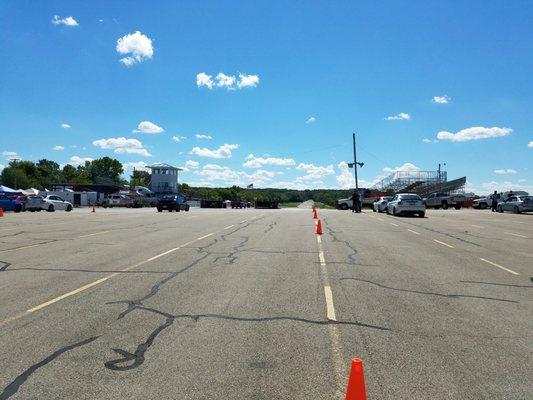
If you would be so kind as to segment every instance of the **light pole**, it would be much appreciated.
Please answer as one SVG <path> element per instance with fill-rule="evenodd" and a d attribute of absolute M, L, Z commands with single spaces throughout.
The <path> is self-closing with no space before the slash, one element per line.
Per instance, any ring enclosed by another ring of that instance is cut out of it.
<path fill-rule="evenodd" d="M 357 162 L 356 152 L 356 148 L 355 133 L 353 133 L 353 148 L 354 162 L 347 165 L 351 168 L 354 168 L 354 175 L 355 187 L 356 193 L 358 190 L 358 183 L 357 166 L 362 167 L 363 167 L 364 163 L 362 162 Z"/>

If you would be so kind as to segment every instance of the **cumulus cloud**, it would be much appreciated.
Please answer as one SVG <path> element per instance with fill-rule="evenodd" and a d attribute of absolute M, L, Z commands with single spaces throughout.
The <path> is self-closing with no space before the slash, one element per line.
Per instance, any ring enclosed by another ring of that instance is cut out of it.
<path fill-rule="evenodd" d="M 71 128 L 71 125 L 70 125 L 66 123 L 62 123 L 60 126 L 62 127 L 60 128 L 67 129 Z"/>
<path fill-rule="evenodd" d="M 216 149 L 212 150 L 207 148 L 194 147 L 191 151 L 191 153 L 202 157 L 207 157 L 211 158 L 220 159 L 231 158 L 233 150 L 239 149 L 239 144 L 225 144 Z"/>
<path fill-rule="evenodd" d="M 512 174 L 517 174 L 517 171 L 509 168 L 510 169 L 498 169 L 494 170 L 494 173 L 497 174 L 501 175 Z"/>
<path fill-rule="evenodd" d="M 529 149 L 530 148 L 533 148 L 533 141 L 530 141 L 528 144 Z"/>
<path fill-rule="evenodd" d="M 249 154 L 246 159 L 245 163 L 243 165 L 244 167 L 253 168 L 260 168 L 266 165 L 281 166 L 290 166 L 295 165 L 295 160 L 291 158 L 266 157 L 256 157 L 252 154 Z"/>
<path fill-rule="evenodd" d="M 138 124 L 138 125 L 137 129 L 133 130 L 133 132 L 137 132 L 149 134 L 158 134 L 164 132 L 163 128 L 149 121 L 143 121 Z"/>
<path fill-rule="evenodd" d="M 242 171 L 236 171 L 226 166 L 222 166 L 217 164 L 206 164 L 203 168 L 194 172 L 196 175 L 200 176 L 208 182 L 212 182 L 215 181 L 230 185 L 245 185 L 252 183 L 255 185 L 261 185 L 271 181 L 277 175 L 282 174 L 279 172 L 275 172 L 259 169 L 252 174 L 248 174 Z"/>
<path fill-rule="evenodd" d="M 54 15 L 52 19 L 52 23 L 56 25 L 63 25 L 71 27 L 77 26 L 79 25 L 77 21 L 71 16 L 69 16 L 65 18 L 61 18 L 57 15 Z"/>
<path fill-rule="evenodd" d="M 185 163 L 185 167 L 189 169 L 195 169 L 199 167 L 200 163 L 196 161 L 190 160 L 189 160 Z"/>
<path fill-rule="evenodd" d="M 143 161 L 139 161 L 135 162 L 129 162 L 123 163 L 124 172 L 126 173 L 130 173 L 134 170 L 141 171 L 150 171 L 147 167 L 147 163 Z"/>
<path fill-rule="evenodd" d="M 213 89 L 214 85 L 214 83 L 212 79 L 212 76 L 205 73 L 206 72 L 201 72 L 196 75 L 196 83 L 198 87 L 206 86 L 209 89 Z"/>
<path fill-rule="evenodd" d="M 348 189 L 354 187 L 354 178 L 353 174 L 349 168 L 347 163 L 345 161 L 341 161 L 338 165 L 338 169 L 340 170 L 340 174 L 336 176 L 336 180 L 341 187 L 345 189 Z"/>
<path fill-rule="evenodd" d="M 312 124 L 316 122 L 316 118 L 312 116 L 308 118 L 305 123 L 308 124 Z"/>
<path fill-rule="evenodd" d="M 483 139 L 508 136 L 514 131 L 509 128 L 492 127 L 490 128 L 483 127 L 474 127 L 468 128 L 461 130 L 456 133 L 453 133 L 445 131 L 438 132 L 437 139 L 444 140 L 449 140 L 455 142 L 462 142 L 466 141 Z"/>
<path fill-rule="evenodd" d="M 393 116 L 389 116 L 384 119 L 389 121 L 394 120 L 410 120 L 411 118 L 410 114 L 401 112 L 401 113 L 398 114 Z"/>
<path fill-rule="evenodd" d="M 196 83 L 198 87 L 205 87 L 209 89 L 222 88 L 229 90 L 243 89 L 249 87 L 256 87 L 259 83 L 259 75 L 238 74 L 238 79 L 233 75 L 228 75 L 222 72 L 217 73 L 217 74 L 213 80 L 213 76 L 203 72 L 201 72 L 196 75 Z"/>
<path fill-rule="evenodd" d="M 512 190 L 515 191 L 519 190 L 521 191 L 525 191 L 529 193 L 533 193 L 533 185 L 524 184 L 526 181 L 520 181 L 516 182 L 510 181 L 505 181 L 501 182 L 495 181 L 488 182 L 482 183 L 482 189 L 489 193 L 495 190 L 499 192 L 503 192 Z"/>
<path fill-rule="evenodd" d="M 129 139 L 122 137 L 118 138 L 114 138 L 102 139 L 93 141 L 93 145 L 102 149 L 109 149 L 113 150 L 117 154 L 136 154 L 147 157 L 153 156 L 145 149 L 140 141 L 136 139 Z"/>
<path fill-rule="evenodd" d="M 401 172 L 415 172 L 420 171 L 419 167 L 411 163 L 407 162 L 400 166 L 398 166 L 394 168 L 387 167 L 383 168 L 383 172 L 390 174 L 390 173 Z"/>
<path fill-rule="evenodd" d="M 130 66 L 136 63 L 140 63 L 147 59 L 152 58 L 154 51 L 153 52 L 152 40 L 147 36 L 138 31 L 125 35 L 117 40 L 116 51 L 123 55 L 130 55 L 119 60 L 126 66 Z"/>
<path fill-rule="evenodd" d="M 205 139 L 209 140 L 213 138 L 212 136 L 204 134 L 197 134 L 194 136 L 198 139 Z"/>
<path fill-rule="evenodd" d="M 81 157 L 74 155 L 76 156 L 72 156 L 67 163 L 74 166 L 83 165 L 88 161 L 89 162 L 93 161 L 93 159 L 89 157 Z"/>
<path fill-rule="evenodd" d="M 438 140 L 436 139 L 431 140 L 433 139 L 431 139 L 426 138 L 422 139 L 422 142 L 425 143 L 438 143 Z"/>
<path fill-rule="evenodd" d="M 174 136 L 173 135 L 172 140 L 176 142 L 181 142 L 183 140 L 187 138 L 183 136 Z"/>
<path fill-rule="evenodd" d="M 6 166 L 2 164 L 0 164 L 0 174 Z"/>
<path fill-rule="evenodd" d="M 18 154 L 16 152 L 10 151 L 3 151 L 2 154 L 7 160 L 12 159 L 19 158 Z"/>
<path fill-rule="evenodd" d="M 433 103 L 442 104 L 448 104 L 451 100 L 451 98 L 449 96 L 445 95 L 443 96 L 434 96 L 432 100 Z"/>
<path fill-rule="evenodd" d="M 323 166 L 318 166 L 311 163 L 301 163 L 295 168 L 297 169 L 306 171 L 306 175 L 300 178 L 304 180 L 317 180 L 322 178 L 327 175 L 332 175 L 335 173 L 333 165 Z"/>
<path fill-rule="evenodd" d="M 57 151 L 61 151 L 65 149 L 65 147 L 60 145 L 55 145 L 52 149 L 52 150 Z"/>

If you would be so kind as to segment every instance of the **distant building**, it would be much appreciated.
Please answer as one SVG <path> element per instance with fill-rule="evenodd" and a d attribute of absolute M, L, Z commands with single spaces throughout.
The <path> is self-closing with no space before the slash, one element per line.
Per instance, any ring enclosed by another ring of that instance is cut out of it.
<path fill-rule="evenodd" d="M 151 174 L 150 189 L 155 193 L 176 193 L 178 184 L 178 172 L 183 170 L 165 163 L 156 163 L 146 167 L 151 169 Z"/>

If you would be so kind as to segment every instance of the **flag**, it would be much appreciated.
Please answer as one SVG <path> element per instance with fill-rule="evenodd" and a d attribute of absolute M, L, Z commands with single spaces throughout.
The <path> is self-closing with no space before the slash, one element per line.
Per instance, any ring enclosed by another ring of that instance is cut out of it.
<path fill-rule="evenodd" d="M 253 183 L 252 183 L 248 185 L 247 184 L 247 189 L 253 189 Z"/>

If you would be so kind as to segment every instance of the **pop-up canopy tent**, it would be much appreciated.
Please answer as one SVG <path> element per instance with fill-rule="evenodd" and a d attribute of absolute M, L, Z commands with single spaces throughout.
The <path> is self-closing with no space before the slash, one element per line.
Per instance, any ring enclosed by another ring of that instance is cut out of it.
<path fill-rule="evenodd" d="M 0 185 L 0 193 L 20 193 L 20 191 L 12 189 L 6 186 L 2 185 Z"/>

